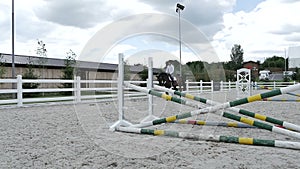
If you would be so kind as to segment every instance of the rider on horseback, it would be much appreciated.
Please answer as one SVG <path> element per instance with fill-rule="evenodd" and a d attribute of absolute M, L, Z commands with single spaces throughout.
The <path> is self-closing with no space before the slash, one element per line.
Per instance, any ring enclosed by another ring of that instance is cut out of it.
<path fill-rule="evenodd" d="M 174 67 L 172 63 L 170 61 L 168 62 L 167 63 L 166 71 L 165 71 L 168 75 L 172 82 L 174 82 L 174 78 L 173 75 L 174 71 Z"/>

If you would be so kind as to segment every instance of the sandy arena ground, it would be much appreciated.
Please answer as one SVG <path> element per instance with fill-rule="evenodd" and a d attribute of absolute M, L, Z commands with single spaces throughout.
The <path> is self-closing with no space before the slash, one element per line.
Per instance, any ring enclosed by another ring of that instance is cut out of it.
<path fill-rule="evenodd" d="M 30 106 L 21 108 L 0 108 L 0 115 L 0 168 L 9 168 L 126 168 L 130 169 L 137 168 L 235 168 L 243 169 L 249 168 L 300 168 L 300 151 L 280 148 L 202 141 L 198 141 L 160 136 L 152 136 L 109 131 L 109 126 L 118 120 L 117 102 L 99 102 L 92 103 L 53 105 Z M 164 124 L 153 127 L 155 128 L 189 132 L 197 134 L 229 135 L 234 136 L 293 141 L 300 141 L 290 137 L 255 128 L 236 128 L 209 126 L 196 126 L 181 124 Z M 262 114 L 300 125 L 300 103 L 293 102 L 266 102 L 261 101 L 239 106 L 239 107 L 253 112 Z M 132 123 L 137 123 L 147 116 L 147 99 L 125 100 L 125 118 Z M 194 108 L 188 107 L 165 101 L 159 98 L 154 98 L 154 115 L 158 117 L 164 117 L 194 110 Z M 200 95 L 203 97 L 221 102 L 235 100 L 235 93 L 217 93 Z M 212 121 L 224 122 L 229 120 L 219 116 L 219 115 L 211 113 L 190 118 Z M 293 98 L 285 95 L 276 98 Z"/>

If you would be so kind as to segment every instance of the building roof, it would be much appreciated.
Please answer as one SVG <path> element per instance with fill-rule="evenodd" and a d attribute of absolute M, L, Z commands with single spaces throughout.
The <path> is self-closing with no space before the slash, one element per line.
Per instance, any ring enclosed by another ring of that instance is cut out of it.
<path fill-rule="evenodd" d="M 254 61 L 245 61 L 247 62 L 243 62 L 243 65 L 250 63 L 256 64 L 260 64 L 258 62 Z"/>
<path fill-rule="evenodd" d="M 20 55 L 15 55 L 14 60 L 14 62 L 16 66 L 18 65 L 23 66 L 27 65 L 31 62 L 35 65 L 41 66 L 42 65 L 46 67 L 61 68 L 65 67 L 65 62 L 64 64 L 65 59 L 50 58 L 46 58 L 34 56 Z M 118 68 L 118 64 L 104 63 L 95 62 L 79 61 L 77 59 L 76 64 L 76 68 L 93 70 L 110 71 L 116 71 Z M 11 54 L 3 54 L 2 52 L 1 56 L 2 55 L 1 61 L 6 63 L 8 64 L 12 64 L 12 58 Z M 133 65 L 135 66 L 130 66 L 130 71 L 135 72 L 140 72 L 144 69 L 143 65 Z M 156 73 L 160 72 L 160 69 L 153 68 L 153 72 Z"/>

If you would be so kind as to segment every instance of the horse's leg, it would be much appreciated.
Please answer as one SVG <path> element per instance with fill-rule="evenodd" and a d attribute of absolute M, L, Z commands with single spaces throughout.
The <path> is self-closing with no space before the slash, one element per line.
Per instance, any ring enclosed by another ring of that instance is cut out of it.
<path fill-rule="evenodd" d="M 177 88 L 177 83 L 178 82 L 174 81 L 170 83 L 172 83 L 173 90 L 177 90 L 175 91 L 179 90 Z"/>

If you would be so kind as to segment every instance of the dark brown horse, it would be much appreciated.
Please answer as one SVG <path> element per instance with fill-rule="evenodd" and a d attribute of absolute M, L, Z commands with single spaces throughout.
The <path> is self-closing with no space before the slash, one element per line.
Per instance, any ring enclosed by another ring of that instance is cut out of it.
<path fill-rule="evenodd" d="M 161 73 L 158 75 L 157 74 L 157 79 L 159 83 L 159 86 L 163 86 L 167 88 L 169 88 L 174 87 L 171 89 L 175 90 L 179 90 L 177 88 L 178 84 L 176 80 L 173 77 L 174 81 L 171 80 L 170 75 L 164 72 L 163 72 Z"/>

